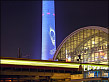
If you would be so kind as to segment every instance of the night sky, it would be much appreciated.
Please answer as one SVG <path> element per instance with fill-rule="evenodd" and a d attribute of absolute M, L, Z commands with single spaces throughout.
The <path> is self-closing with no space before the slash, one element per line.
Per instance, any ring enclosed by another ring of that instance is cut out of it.
<path fill-rule="evenodd" d="M 29 55 L 31 56 L 28 58 L 36 59 L 40 59 L 41 57 L 41 43 L 42 17 L 42 8 L 41 1 L 2 1 L 1 4 L 1 56 L 6 57 L 17 57 L 18 52 L 18 48 L 21 48 L 22 56 Z M 56 33 L 56 42 L 57 48 L 64 38 L 74 31 L 82 27 L 89 26 L 95 26 L 108 27 L 108 2 L 106 1 L 56 1 L 55 3 L 56 25 L 55 29 Z"/>

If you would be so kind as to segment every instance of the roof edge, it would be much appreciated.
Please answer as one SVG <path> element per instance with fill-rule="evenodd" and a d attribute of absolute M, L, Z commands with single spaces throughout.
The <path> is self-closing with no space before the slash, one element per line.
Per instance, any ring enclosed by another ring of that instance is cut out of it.
<path fill-rule="evenodd" d="M 56 50 L 56 51 L 53 57 L 53 60 L 55 60 L 58 53 L 65 42 L 71 37 L 80 31 L 84 29 L 96 29 L 101 30 L 108 34 L 109 32 L 108 33 L 108 28 L 97 26 L 85 26 L 87 27 L 80 28 L 76 30 L 67 36 L 61 43 Z"/>

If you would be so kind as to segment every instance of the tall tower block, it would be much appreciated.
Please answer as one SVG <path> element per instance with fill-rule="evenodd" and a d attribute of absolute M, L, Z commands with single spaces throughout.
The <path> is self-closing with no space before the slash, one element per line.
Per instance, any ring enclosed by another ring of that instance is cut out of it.
<path fill-rule="evenodd" d="M 43 60 L 47 60 L 52 59 L 54 54 L 56 50 L 56 46 L 55 31 L 55 16 L 54 1 L 53 0 L 49 1 L 50 0 L 43 0 L 42 3 L 42 54 L 41 59 Z"/>

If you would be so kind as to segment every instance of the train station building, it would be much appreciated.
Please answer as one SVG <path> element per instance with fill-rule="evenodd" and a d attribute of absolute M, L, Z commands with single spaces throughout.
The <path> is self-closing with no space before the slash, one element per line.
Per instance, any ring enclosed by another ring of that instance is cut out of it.
<path fill-rule="evenodd" d="M 1 62 L 1 75 L 0 81 L 3 82 L 109 82 L 109 66 L 108 62 L 109 58 L 109 37 L 108 39 L 109 34 L 108 29 L 103 27 L 95 26 L 87 26 L 89 27 L 84 27 L 76 30 L 66 37 L 58 47 L 56 51 L 52 60 L 37 60 L 33 59 L 15 58 L 2 57 L 0 58 Z"/>
<path fill-rule="evenodd" d="M 109 34 L 108 29 L 103 27 L 95 26 L 87 26 L 89 27 L 84 27 L 77 30 L 73 32 L 64 39 L 59 46 L 56 51 L 55 56 L 54 54 L 53 60 L 61 60 L 65 61 L 78 62 L 77 59 L 78 59 L 78 55 L 81 55 L 81 62 L 84 63 L 89 63 L 104 64 L 108 64 L 109 57 L 108 54 L 109 53 L 108 50 L 109 41 L 108 43 L 109 37 L 108 39 Z"/>

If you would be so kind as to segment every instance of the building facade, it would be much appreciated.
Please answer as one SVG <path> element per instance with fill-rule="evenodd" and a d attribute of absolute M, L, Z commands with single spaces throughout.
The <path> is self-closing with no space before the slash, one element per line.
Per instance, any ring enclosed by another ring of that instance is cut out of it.
<path fill-rule="evenodd" d="M 56 45 L 55 40 L 56 42 L 55 37 L 55 16 L 54 1 L 53 0 L 51 1 L 43 0 L 42 3 L 42 54 L 41 59 L 43 60 L 47 60 L 53 58 L 53 56 L 56 50 Z"/>
<path fill-rule="evenodd" d="M 79 56 L 80 54 L 81 58 L 80 62 L 85 63 L 89 63 L 104 64 L 108 64 L 109 56 L 109 52 L 108 48 L 109 44 L 108 39 L 109 41 L 108 37 L 109 33 L 107 28 L 96 26 L 90 26 L 82 28 L 81 28 L 73 32 L 64 39 L 57 49 L 57 50 L 53 58 L 53 60 L 61 60 L 74 62 L 78 62 Z"/>

